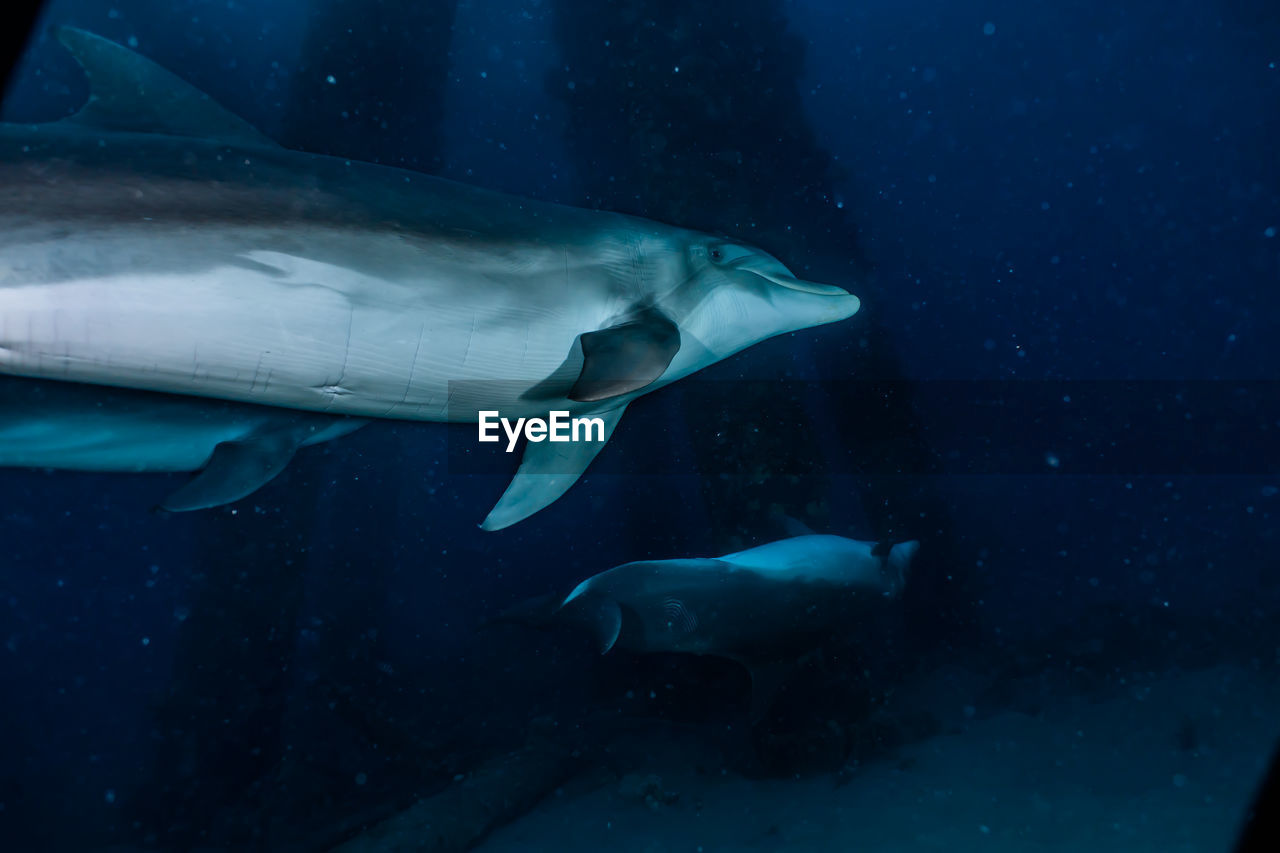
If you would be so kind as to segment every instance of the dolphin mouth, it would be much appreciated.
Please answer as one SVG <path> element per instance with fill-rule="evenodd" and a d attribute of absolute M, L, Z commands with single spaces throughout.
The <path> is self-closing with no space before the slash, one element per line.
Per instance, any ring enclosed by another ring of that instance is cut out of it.
<path fill-rule="evenodd" d="M 745 263 L 737 265 L 739 269 L 754 274 L 771 282 L 795 291 L 830 296 L 850 296 L 850 292 L 838 286 L 801 280 L 785 269 L 762 269 L 751 264 Z"/>
<path fill-rule="evenodd" d="M 788 278 L 780 276 L 756 273 L 771 281 L 789 289 L 807 293 L 831 296 L 848 296 L 853 295 L 839 286 L 801 280 L 793 277 Z"/>

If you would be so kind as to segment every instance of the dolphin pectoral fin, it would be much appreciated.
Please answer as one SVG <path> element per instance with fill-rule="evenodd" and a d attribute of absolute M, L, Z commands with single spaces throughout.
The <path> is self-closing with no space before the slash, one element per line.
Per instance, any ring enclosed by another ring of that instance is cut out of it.
<path fill-rule="evenodd" d="M 914 540 L 889 546 L 883 557 L 883 573 L 886 583 L 886 594 L 892 597 L 901 593 L 906 583 L 912 561 L 920 547 L 919 541 Z"/>
<path fill-rule="evenodd" d="M 260 133 L 247 122 L 220 106 L 205 94 L 140 54 L 107 39 L 73 27 L 61 26 L 56 29 L 56 36 L 85 71 L 90 83 L 91 98 L 79 111 L 60 121 L 92 129 L 192 137 L 249 145 L 277 147 L 276 143 Z"/>
<path fill-rule="evenodd" d="M 606 600 L 598 603 L 594 612 L 593 627 L 601 656 L 608 653 L 615 645 L 620 634 L 622 626 L 622 614 L 621 609 L 616 601 Z"/>
<path fill-rule="evenodd" d="M 296 439 L 290 435 L 272 435 L 256 439 L 221 443 L 216 446 L 208 464 L 185 485 L 174 492 L 159 504 L 158 508 L 172 513 L 204 509 L 231 503 L 249 495 L 278 475 L 292 459 L 298 446 Z"/>
<path fill-rule="evenodd" d="M 647 308 L 638 312 L 627 321 L 602 330 L 582 334 L 580 338 L 584 361 L 580 375 L 567 395 L 569 399 L 581 402 L 600 401 L 641 389 L 660 378 L 680 348 L 681 341 L 678 327 L 657 309 Z"/>
<path fill-rule="evenodd" d="M 609 410 L 595 413 L 587 417 L 599 417 L 603 422 L 601 441 L 582 441 L 526 443 L 521 463 L 513 479 L 500 499 L 480 526 L 487 531 L 499 530 L 521 521 L 551 504 L 566 492 L 578 479 L 608 440 L 626 408 L 625 404 Z"/>

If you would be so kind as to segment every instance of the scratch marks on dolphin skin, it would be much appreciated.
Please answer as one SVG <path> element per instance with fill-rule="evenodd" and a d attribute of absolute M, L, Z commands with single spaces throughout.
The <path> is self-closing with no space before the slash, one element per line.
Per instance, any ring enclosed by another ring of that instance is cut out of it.
<path fill-rule="evenodd" d="M 386 414 L 407 403 L 407 399 L 412 389 L 414 377 L 426 330 L 425 320 L 420 326 L 420 330 L 418 336 L 414 354 L 410 363 L 409 375 L 405 387 L 404 392 L 399 402 L 388 408 Z"/>
<path fill-rule="evenodd" d="M 236 255 L 231 258 L 229 264 L 252 272 L 256 272 L 274 278 L 285 278 L 289 276 L 286 270 L 278 266 L 258 261 L 251 257 L 249 253 Z"/>
<path fill-rule="evenodd" d="M 459 365 L 460 367 L 465 369 L 479 326 L 479 322 L 478 313 L 473 311 L 471 318 L 471 328 L 467 336 L 467 343 Z"/>
<path fill-rule="evenodd" d="M 318 391 L 330 398 L 331 403 L 339 397 L 349 395 L 351 392 L 339 384 L 327 384 L 316 387 Z"/>
<path fill-rule="evenodd" d="M 253 394 L 257 389 L 258 378 L 262 368 L 263 360 L 269 352 L 265 350 L 259 353 L 250 386 L 250 393 Z M 265 386 L 263 390 L 265 391 Z"/>
<path fill-rule="evenodd" d="M 644 273 L 643 252 L 640 240 L 635 238 L 628 238 L 627 242 L 631 257 L 632 275 L 631 286 L 634 292 L 638 294 L 644 292 Z"/>
<path fill-rule="evenodd" d="M 344 387 L 344 381 L 349 362 L 355 314 L 355 306 L 348 299 L 348 319 L 342 361 L 337 382 L 322 389 L 329 397 L 329 401 L 326 410 L 331 409 L 339 395 L 348 393 Z"/>

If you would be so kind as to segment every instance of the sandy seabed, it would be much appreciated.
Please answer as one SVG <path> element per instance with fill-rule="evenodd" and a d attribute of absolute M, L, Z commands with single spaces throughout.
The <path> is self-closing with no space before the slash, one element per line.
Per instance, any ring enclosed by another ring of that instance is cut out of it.
<path fill-rule="evenodd" d="M 557 792 L 524 817 L 496 831 L 477 850 L 636 853 L 742 851 L 1097 851 L 1187 853 L 1230 849 L 1280 730 L 1280 667 L 1273 663 L 1253 668 L 1227 666 L 1158 678 L 1126 679 L 1105 699 L 1077 697 L 1045 704 L 1036 715 L 1005 711 L 982 718 L 955 691 L 935 690 L 932 698 L 955 705 L 942 711 L 951 732 L 902 748 L 892 757 L 839 774 L 795 779 L 750 780 L 724 773 L 698 772 L 668 749 L 637 770 L 664 794 L 646 800 L 628 780 Z"/>

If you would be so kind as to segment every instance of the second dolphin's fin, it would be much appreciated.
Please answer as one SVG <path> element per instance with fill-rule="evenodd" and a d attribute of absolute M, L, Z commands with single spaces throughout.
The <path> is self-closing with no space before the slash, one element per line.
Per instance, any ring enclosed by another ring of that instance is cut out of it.
<path fill-rule="evenodd" d="M 299 445 L 297 438 L 291 431 L 281 431 L 245 440 L 221 443 L 216 446 L 207 465 L 186 484 L 171 494 L 157 508 L 172 512 L 182 512 L 209 508 L 233 502 L 249 495 L 278 475 L 292 459 Z"/>
<path fill-rule="evenodd" d="M 598 649 L 601 655 L 607 654 L 615 645 L 621 633 L 622 625 L 622 611 L 617 602 L 612 600 L 603 600 L 595 603 L 592 615 L 592 625 L 596 640 Z"/>
<path fill-rule="evenodd" d="M 599 441 L 552 442 L 547 440 L 538 443 L 526 442 L 521 463 L 513 479 L 499 501 L 480 526 L 485 530 L 499 530 L 521 521 L 552 503 L 565 493 L 578 479 L 608 440 L 626 408 L 625 404 L 612 409 L 593 413 L 585 417 L 600 417 L 603 422 L 603 439 Z"/>
<path fill-rule="evenodd" d="M 770 520 L 783 530 L 787 537 L 812 536 L 818 534 L 802 521 L 786 513 L 780 505 L 776 504 L 770 507 L 769 514 Z"/>
<path fill-rule="evenodd" d="M 654 308 L 646 308 L 637 312 L 628 320 L 605 329 L 582 334 L 580 338 L 584 359 L 580 375 L 567 396 L 573 401 L 590 402 L 613 398 L 645 387 L 661 377 L 680 348 L 681 342 L 679 329 L 669 318 Z"/>
<path fill-rule="evenodd" d="M 890 545 L 884 555 L 883 572 L 886 583 L 886 595 L 892 597 L 901 593 L 906 583 L 912 561 L 921 546 L 916 539 L 906 542 Z"/>

